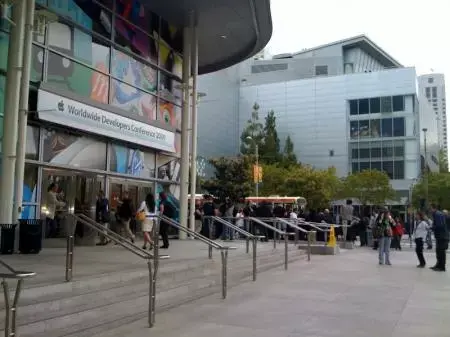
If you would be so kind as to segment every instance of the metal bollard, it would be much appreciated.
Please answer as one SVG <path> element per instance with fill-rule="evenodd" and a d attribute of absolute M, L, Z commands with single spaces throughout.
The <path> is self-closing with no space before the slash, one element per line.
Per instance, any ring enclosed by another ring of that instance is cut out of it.
<path fill-rule="evenodd" d="M 248 255 L 249 251 L 249 242 L 250 240 L 247 236 L 246 241 L 246 252 Z"/>
<path fill-rule="evenodd" d="M 225 299 L 226 299 L 227 295 L 227 266 L 228 250 L 223 250 L 222 248 L 221 252 L 222 262 L 222 298 Z"/>
<path fill-rule="evenodd" d="M 288 237 L 287 232 L 284 236 L 285 246 L 285 270 L 289 269 L 288 268 Z"/>
<path fill-rule="evenodd" d="M 73 265 L 74 245 L 74 236 L 70 234 L 67 238 L 66 257 L 65 281 L 68 282 L 72 280 L 73 274 Z"/>
<path fill-rule="evenodd" d="M 295 245 L 298 245 L 299 237 L 299 231 L 296 227 L 295 232 Z"/>
<path fill-rule="evenodd" d="M 326 228 L 324 231 L 324 237 L 325 245 L 327 245 L 328 239 L 328 231 Z"/>
<path fill-rule="evenodd" d="M 257 239 L 255 236 L 252 241 L 253 247 L 252 246 L 253 252 L 253 281 L 256 281 L 257 275 Z"/>
<path fill-rule="evenodd" d="M 154 310 L 155 297 L 154 280 L 152 269 L 152 263 L 150 259 L 147 262 L 149 274 L 149 297 L 148 318 L 148 322 L 150 329 L 152 326 L 153 328 L 155 315 Z"/>
<path fill-rule="evenodd" d="M 307 256 L 309 262 L 311 259 L 311 244 L 313 232 L 311 231 L 309 231 L 308 234 L 308 238 L 307 245 L 308 243 L 307 252 Z"/>

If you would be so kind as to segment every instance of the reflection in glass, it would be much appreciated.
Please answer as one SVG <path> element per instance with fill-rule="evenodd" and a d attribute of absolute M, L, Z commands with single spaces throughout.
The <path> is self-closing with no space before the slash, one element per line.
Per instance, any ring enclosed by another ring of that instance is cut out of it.
<path fill-rule="evenodd" d="M 44 131 L 43 160 L 50 163 L 68 165 L 76 167 L 95 169 L 105 170 L 106 166 L 106 143 L 100 142 L 94 139 L 87 137 L 81 137 L 58 131 L 48 129 Z"/>
<path fill-rule="evenodd" d="M 391 161 L 383 161 L 382 166 L 382 170 L 388 175 L 390 179 L 393 179 L 394 175 L 394 171 L 393 162 Z"/>
<path fill-rule="evenodd" d="M 38 177 L 38 167 L 34 165 L 27 164 L 26 163 L 24 172 L 23 191 L 23 196 L 22 201 L 24 202 L 33 203 L 37 201 L 36 196 L 36 189 Z"/>
<path fill-rule="evenodd" d="M 110 148 L 110 154 L 111 158 L 110 165 L 110 170 L 114 172 L 126 174 L 144 178 L 151 178 L 155 176 L 155 153 L 151 152 L 144 152 L 138 149 L 129 148 L 118 144 L 113 144 Z"/>
<path fill-rule="evenodd" d="M 393 135 L 393 129 L 392 122 L 392 118 L 386 118 L 381 120 L 382 124 L 382 128 L 381 126 L 382 132 L 382 137 L 392 137 Z"/>
<path fill-rule="evenodd" d="M 380 97 L 370 98 L 370 113 L 372 114 L 376 113 L 380 113 L 381 108 L 380 103 Z"/>
<path fill-rule="evenodd" d="M 158 47 L 156 39 L 150 37 L 140 29 L 132 25 L 127 22 L 116 17 L 115 24 L 115 42 L 128 49 L 132 52 L 141 56 L 146 60 L 153 64 L 157 64 L 158 60 Z"/>
<path fill-rule="evenodd" d="M 124 110 L 127 111 L 132 115 L 136 115 L 144 118 L 148 121 L 156 120 L 156 96 L 154 96 L 124 83 L 113 79 L 112 81 L 111 96 L 111 104 Z"/>
<path fill-rule="evenodd" d="M 131 57 L 117 50 L 113 50 L 112 67 L 112 75 L 123 81 L 135 86 L 151 92 L 155 92 L 157 83 L 157 70 L 151 66 L 145 65 Z"/>
<path fill-rule="evenodd" d="M 152 36 L 158 35 L 159 29 L 159 17 L 154 13 L 145 7 L 142 3 L 142 1 L 134 0 L 133 1 L 127 0 L 116 0 L 116 13 L 122 17 L 130 23 L 126 23 L 127 28 L 133 31 L 137 31 L 136 26 L 140 28 L 144 32 Z"/>
<path fill-rule="evenodd" d="M 350 115 L 357 115 L 358 113 L 358 100 L 351 100 L 349 101 L 350 109 Z"/>
<path fill-rule="evenodd" d="M 86 97 L 105 104 L 108 102 L 109 81 L 107 76 L 84 66 L 58 54 L 50 52 L 49 55 L 47 83 L 63 90 L 67 90 L 79 95 Z"/>
<path fill-rule="evenodd" d="M 163 99 L 171 101 L 177 104 L 181 104 L 182 98 L 182 88 L 181 83 L 175 80 L 171 77 L 167 75 L 162 72 L 160 72 L 159 80 L 160 78 L 159 94 Z"/>
<path fill-rule="evenodd" d="M 381 97 L 381 112 L 386 113 L 388 112 L 392 112 L 392 96 L 387 96 L 385 97 Z"/>
<path fill-rule="evenodd" d="M 400 96 L 393 96 L 393 111 L 395 112 L 400 111 L 404 111 L 404 96 L 402 95 Z"/>
<path fill-rule="evenodd" d="M 404 160 L 400 160 L 402 161 L 394 161 L 394 170 L 393 179 L 404 179 L 405 177 L 405 164 Z"/>
<path fill-rule="evenodd" d="M 358 133 L 360 138 L 366 138 L 370 137 L 370 127 L 369 120 L 360 120 L 359 123 Z"/>
<path fill-rule="evenodd" d="M 169 47 L 177 52 L 177 53 L 182 54 L 183 42 L 183 29 L 174 26 L 169 24 L 166 20 L 162 19 L 161 20 L 161 39 L 165 42 L 166 42 Z"/>
<path fill-rule="evenodd" d="M 394 118 L 393 121 L 393 136 L 400 137 L 405 136 L 405 121 L 403 117 L 399 118 Z"/>
<path fill-rule="evenodd" d="M 378 119 L 374 119 L 376 120 L 370 120 L 370 135 L 372 138 L 376 138 L 380 137 L 380 131 L 381 127 L 380 126 L 380 120 Z"/>
<path fill-rule="evenodd" d="M 359 102 L 359 114 L 368 114 L 369 112 L 369 99 L 360 99 Z"/>
<path fill-rule="evenodd" d="M 358 121 L 351 121 L 350 124 L 350 135 L 351 139 L 357 139 L 359 137 L 358 126 Z"/>

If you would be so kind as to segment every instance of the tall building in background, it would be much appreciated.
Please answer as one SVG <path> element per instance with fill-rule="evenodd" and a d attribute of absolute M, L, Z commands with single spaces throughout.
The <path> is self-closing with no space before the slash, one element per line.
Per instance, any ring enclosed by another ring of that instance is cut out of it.
<path fill-rule="evenodd" d="M 438 135 L 440 148 L 444 150 L 445 155 L 448 157 L 448 138 L 447 127 L 446 104 L 445 80 L 444 75 L 445 74 L 434 73 L 423 75 L 418 77 L 419 89 L 420 95 L 423 95 L 432 107 L 428 118 L 436 118 L 438 126 Z"/>
<path fill-rule="evenodd" d="M 429 113 L 426 108 L 420 110 L 417 88 L 417 76 L 415 68 L 404 67 L 367 37 L 363 35 L 290 54 L 283 54 L 260 60 L 250 59 L 234 67 L 200 77 L 199 89 L 208 93 L 207 102 L 200 103 L 199 152 L 206 156 L 218 156 L 239 153 L 240 135 L 250 117 L 255 101 L 259 104 L 260 117 L 262 121 L 268 111 L 273 110 L 277 118 L 277 129 L 282 145 L 287 136 L 291 136 L 297 157 L 301 162 L 319 168 L 335 167 L 340 177 L 367 169 L 376 169 L 386 172 L 403 205 L 408 202 L 410 188 L 421 175 L 421 161 L 431 169 L 436 169 L 430 158 L 438 158 L 437 127 L 427 126 L 427 156 L 421 155 L 421 114 Z"/>

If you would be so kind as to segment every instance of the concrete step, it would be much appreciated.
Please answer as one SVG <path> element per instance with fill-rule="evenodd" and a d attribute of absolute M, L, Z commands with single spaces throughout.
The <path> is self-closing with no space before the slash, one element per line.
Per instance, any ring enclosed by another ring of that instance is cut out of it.
<path fill-rule="evenodd" d="M 37 284 L 23 290 L 23 295 L 20 302 L 18 321 L 21 336 L 71 336 L 92 335 L 93 331 L 115 324 L 124 323 L 145 317 L 148 306 L 148 269 L 144 264 L 135 270 L 128 270 L 77 279 L 72 282 L 56 284 Z M 158 310 L 175 306 L 217 292 L 220 298 L 221 282 L 221 266 L 220 255 L 216 254 L 214 260 L 196 258 L 176 261 L 172 260 L 161 261 L 157 284 L 157 306 Z M 231 286 L 251 277 L 251 254 L 234 254 L 230 251 L 228 267 L 228 281 Z M 274 250 L 265 248 L 258 252 L 258 271 L 264 271 L 283 264 L 283 249 Z M 303 254 L 290 245 L 290 252 L 293 260 L 304 258 Z"/>

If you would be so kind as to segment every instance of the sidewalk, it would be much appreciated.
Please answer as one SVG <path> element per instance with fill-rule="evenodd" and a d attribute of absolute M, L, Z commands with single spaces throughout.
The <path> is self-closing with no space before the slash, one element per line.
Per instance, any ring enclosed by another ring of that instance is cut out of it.
<path fill-rule="evenodd" d="M 313 256 L 311 262 L 298 262 L 289 266 L 289 271 L 275 270 L 260 274 L 256 283 L 246 283 L 229 290 L 229 297 L 224 301 L 215 296 L 202 299 L 157 315 L 155 328 L 149 331 L 144 320 L 101 334 L 95 337 L 116 337 L 120 336 L 137 337 L 145 336 L 186 337 L 224 337 L 235 336 L 258 337 L 398 337 L 450 337 L 450 273 L 437 273 L 427 269 L 417 269 L 414 252 L 392 252 L 392 267 L 378 265 L 376 252 L 362 247 L 351 251 L 343 251 L 339 256 Z M 434 254 L 428 253 L 426 257 L 430 266 L 435 263 Z"/>

